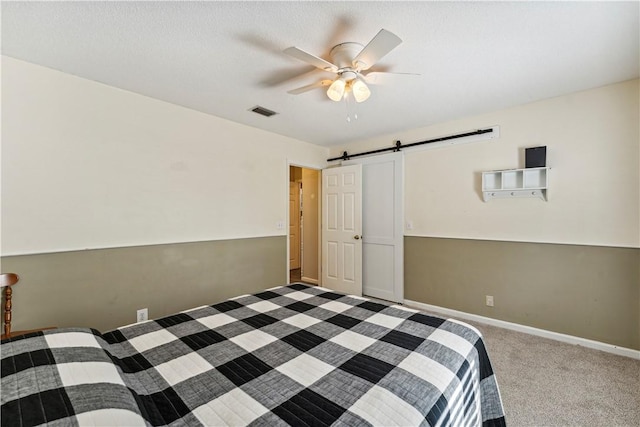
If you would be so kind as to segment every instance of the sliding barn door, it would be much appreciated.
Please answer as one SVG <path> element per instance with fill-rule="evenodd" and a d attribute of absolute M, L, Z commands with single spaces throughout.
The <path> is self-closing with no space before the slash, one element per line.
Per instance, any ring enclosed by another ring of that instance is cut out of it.
<path fill-rule="evenodd" d="M 404 302 L 404 259 L 403 255 L 404 235 L 403 224 L 404 220 L 403 207 L 403 153 L 398 153 L 373 156 L 348 162 L 343 164 L 362 164 L 362 204 L 364 213 L 362 225 L 363 237 L 362 243 L 363 259 L 363 295 L 370 296 L 394 302 Z"/>
<path fill-rule="evenodd" d="M 360 164 L 356 165 L 326 169 L 322 171 L 322 268 L 322 286 L 340 292 L 362 296 L 362 168 Z"/>

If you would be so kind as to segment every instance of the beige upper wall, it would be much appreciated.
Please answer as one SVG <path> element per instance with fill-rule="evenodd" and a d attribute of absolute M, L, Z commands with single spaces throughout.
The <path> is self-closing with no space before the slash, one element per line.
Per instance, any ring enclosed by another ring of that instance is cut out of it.
<path fill-rule="evenodd" d="M 500 127 L 500 137 L 489 141 L 433 148 L 406 149 L 405 154 L 405 220 L 413 222 L 413 231 L 405 230 L 406 235 L 419 236 L 633 247 L 640 247 L 640 175 L 639 80 L 634 80 L 432 126 L 380 137 L 332 149 L 331 156 L 338 156 L 345 150 L 351 152 L 391 146 L 395 140 L 409 143 L 496 125 Z M 547 166 L 551 167 L 547 203 L 537 199 L 505 199 L 482 202 L 480 191 L 482 170 L 524 168 L 524 147 L 547 145 Z"/>
<path fill-rule="evenodd" d="M 275 224 L 286 219 L 288 190 L 286 180 L 288 163 L 323 167 L 330 150 L 7 57 L 2 57 L 2 251 L 5 255 L 189 241 L 225 239 L 287 234 Z M 415 226 L 407 235 L 441 237 L 640 247 L 639 82 L 635 80 L 463 119 L 334 148 L 331 155 L 387 146 L 397 138 L 407 143 L 494 125 L 500 126 L 500 139 L 440 148 L 409 149 L 405 153 L 405 218 Z M 497 200 L 483 203 L 480 194 L 480 171 L 523 167 L 525 146 L 547 145 L 550 174 L 549 202 L 533 199 Z"/>
<path fill-rule="evenodd" d="M 277 229 L 276 223 L 287 219 L 287 170 L 289 162 L 324 167 L 328 149 L 242 125 L 185 108 L 4 56 L 2 60 L 2 254 L 7 255 L 180 242 L 286 235 L 286 229 Z"/>

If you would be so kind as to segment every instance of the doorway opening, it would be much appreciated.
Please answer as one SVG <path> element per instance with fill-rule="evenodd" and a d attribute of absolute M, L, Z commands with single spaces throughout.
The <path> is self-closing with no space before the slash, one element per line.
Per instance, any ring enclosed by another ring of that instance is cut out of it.
<path fill-rule="evenodd" d="M 289 172 L 289 283 L 300 282 L 315 285 L 320 284 L 320 231 L 319 226 L 320 220 L 320 170 L 290 165 Z"/>

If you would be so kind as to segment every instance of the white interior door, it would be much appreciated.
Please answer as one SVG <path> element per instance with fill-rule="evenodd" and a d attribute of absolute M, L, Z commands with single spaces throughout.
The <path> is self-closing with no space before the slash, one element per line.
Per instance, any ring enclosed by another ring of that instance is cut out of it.
<path fill-rule="evenodd" d="M 326 169 L 322 171 L 322 286 L 340 292 L 362 296 L 362 168 L 360 164 Z"/>
<path fill-rule="evenodd" d="M 298 182 L 289 182 L 289 228 L 290 250 L 290 269 L 296 269 L 301 267 L 300 256 L 301 251 L 300 220 L 300 189 Z"/>
<path fill-rule="evenodd" d="M 403 221 L 404 223 L 403 204 L 403 153 L 394 153 L 350 161 L 342 164 L 362 164 L 362 196 L 363 218 L 362 232 L 363 294 L 369 296 L 395 302 L 403 302 L 404 296 Z"/>

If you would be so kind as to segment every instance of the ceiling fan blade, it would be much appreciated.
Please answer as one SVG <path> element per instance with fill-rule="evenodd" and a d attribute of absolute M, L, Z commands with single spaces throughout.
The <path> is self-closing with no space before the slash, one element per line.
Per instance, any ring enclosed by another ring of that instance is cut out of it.
<path fill-rule="evenodd" d="M 317 88 L 331 85 L 333 81 L 331 80 L 323 80 L 318 82 L 308 85 L 295 89 L 290 90 L 286 93 L 293 94 L 300 94 Z"/>
<path fill-rule="evenodd" d="M 416 73 L 405 73 L 387 72 L 383 72 L 376 71 L 372 72 L 366 73 L 361 73 L 361 77 L 362 75 L 367 84 L 380 84 L 391 79 L 395 77 L 414 76 L 419 76 L 422 74 Z"/>
<path fill-rule="evenodd" d="M 353 63 L 354 67 L 360 71 L 369 69 L 369 68 L 403 42 L 398 36 L 382 28 L 374 37 L 362 50 L 354 59 Z"/>
<path fill-rule="evenodd" d="M 294 46 L 288 48 L 283 51 L 293 57 L 307 63 L 312 65 L 324 71 L 337 72 L 338 68 L 337 66 L 323 59 L 311 54 L 304 51 Z"/>

